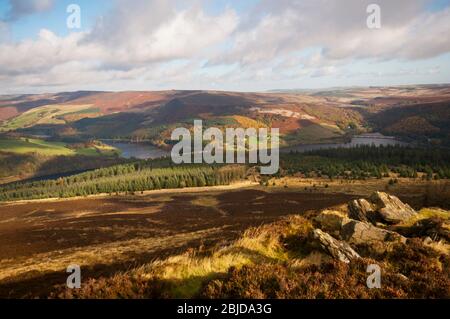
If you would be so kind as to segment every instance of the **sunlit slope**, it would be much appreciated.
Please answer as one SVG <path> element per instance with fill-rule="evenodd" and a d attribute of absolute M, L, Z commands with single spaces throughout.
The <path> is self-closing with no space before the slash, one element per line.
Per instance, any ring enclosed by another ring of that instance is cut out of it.
<path fill-rule="evenodd" d="M 102 144 L 96 144 L 79 146 L 70 148 L 70 146 L 61 142 L 53 142 L 29 138 L 19 138 L 13 139 L 0 139 L 0 151 L 9 153 L 20 154 L 24 154 L 35 153 L 46 156 L 61 156 L 84 155 L 88 156 L 107 155 L 113 155 L 118 152 L 115 148 Z"/>
<path fill-rule="evenodd" d="M 100 115 L 97 109 L 93 108 L 92 105 L 48 105 L 35 108 L 32 109 L 23 113 L 18 116 L 6 121 L 0 126 L 0 130 L 7 131 L 30 127 L 41 124 L 64 124 L 78 120 L 82 118 L 91 117 Z"/>

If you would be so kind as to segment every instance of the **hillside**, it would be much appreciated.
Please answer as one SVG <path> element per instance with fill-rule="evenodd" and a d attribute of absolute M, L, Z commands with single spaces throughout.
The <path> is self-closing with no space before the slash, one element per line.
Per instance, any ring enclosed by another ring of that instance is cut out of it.
<path fill-rule="evenodd" d="M 245 93 L 214 91 L 109 92 L 80 92 L 36 95 L 4 96 L 0 101 L 0 130 L 9 132 L 13 131 L 28 135 L 47 135 L 61 139 L 66 138 L 85 140 L 95 138 L 118 138 L 150 141 L 157 145 L 166 145 L 173 127 L 192 125 L 192 119 L 203 119 L 207 124 L 222 127 L 256 125 L 260 127 L 277 127 L 281 129 L 283 145 L 290 145 L 306 143 L 318 143 L 342 139 L 357 132 L 374 129 L 390 134 L 401 136 L 436 138 L 445 144 L 448 137 L 448 127 L 450 95 L 450 86 L 434 86 L 393 87 L 379 88 L 353 88 L 303 92 L 289 91 L 265 93 Z"/>
<path fill-rule="evenodd" d="M 176 194 L 168 193 L 151 196 L 86 199 L 21 204 L 15 206 L 14 219 L 6 206 L 0 205 L 4 227 L 0 227 L 0 238 L 9 240 L 0 243 L 0 251 L 11 259 L 1 260 L 0 295 L 21 298 L 106 298 L 110 299 L 145 298 L 207 298 L 218 299 L 253 298 L 257 299 L 300 298 L 357 298 L 450 298 L 449 262 L 449 211 L 425 208 L 416 211 L 398 198 L 378 191 L 364 198 L 339 194 L 308 194 L 280 191 L 274 193 L 250 189 L 237 191 Z M 83 266 L 83 284 L 81 289 L 68 289 L 65 285 L 65 268 L 70 261 Z M 367 289 L 368 265 L 377 265 L 381 270 L 381 288 Z M 366 200 L 377 213 L 377 222 L 368 221 L 363 211 L 357 209 L 357 204 Z M 387 223 L 382 204 L 386 205 L 391 216 L 404 216 L 399 221 Z M 51 230 L 39 226 L 44 222 L 55 227 Z M 280 208 L 279 200 L 287 202 Z M 31 207 L 40 209 L 29 213 Z M 50 234 L 54 241 L 46 240 Z M 409 215 L 401 215 L 408 209 Z"/>

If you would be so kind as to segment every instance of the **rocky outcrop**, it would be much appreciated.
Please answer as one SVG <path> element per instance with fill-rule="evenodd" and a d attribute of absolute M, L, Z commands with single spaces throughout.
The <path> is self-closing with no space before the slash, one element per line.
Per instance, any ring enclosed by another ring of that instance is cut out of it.
<path fill-rule="evenodd" d="M 319 215 L 314 218 L 314 221 L 318 224 L 320 229 L 336 237 L 339 237 L 344 224 L 348 223 L 351 220 L 343 214 L 339 212 L 330 210 L 323 210 Z"/>
<path fill-rule="evenodd" d="M 395 232 L 379 228 L 372 225 L 368 223 L 352 220 L 344 225 L 341 232 L 341 238 L 351 244 L 359 245 L 363 244 L 368 246 L 376 244 L 378 248 L 382 244 L 391 242 L 406 243 L 406 238 Z"/>
<path fill-rule="evenodd" d="M 348 205 L 349 211 L 349 217 L 352 219 L 364 222 L 370 222 L 375 223 L 376 221 L 376 217 L 377 213 L 372 204 L 365 199 L 357 199 L 359 200 L 355 200 L 351 201 Z"/>
<path fill-rule="evenodd" d="M 391 224 L 397 224 L 401 222 L 409 219 L 415 215 L 416 211 L 407 204 L 403 203 L 398 197 L 394 196 L 381 192 L 375 192 L 370 198 L 371 202 L 379 216 L 384 222 Z"/>
<path fill-rule="evenodd" d="M 396 224 L 408 220 L 418 214 L 409 205 L 405 204 L 398 198 L 382 192 L 376 192 L 371 196 L 369 200 L 364 199 L 360 199 L 352 201 L 348 204 L 349 211 L 347 216 L 341 212 L 330 210 L 324 210 L 319 215 L 314 218 L 315 227 L 317 228 L 314 232 L 314 238 L 326 252 L 334 258 L 348 263 L 351 259 L 359 257 L 358 253 L 351 247 L 357 248 L 361 254 L 381 253 L 395 248 L 398 243 L 406 244 L 407 239 L 397 232 L 386 229 L 388 224 Z M 425 236 L 436 237 L 438 233 L 441 236 L 445 235 L 444 226 L 436 221 L 424 221 L 412 229 Z M 396 226 L 388 226 L 392 229 L 402 228 Z"/>
<path fill-rule="evenodd" d="M 375 225 L 379 222 L 390 224 L 396 224 L 409 219 L 415 215 L 416 211 L 407 204 L 403 203 L 398 197 L 381 192 L 376 192 L 370 197 L 369 201 L 365 199 L 360 199 L 349 202 L 348 206 L 349 210 L 349 218 L 363 222 L 369 222 Z"/>
<path fill-rule="evenodd" d="M 337 240 L 327 233 L 326 233 L 319 229 L 315 229 L 313 232 L 313 236 L 318 242 L 324 251 L 325 251 L 334 258 L 342 262 L 349 263 L 353 259 L 360 258 L 357 252 L 352 249 L 348 243 L 341 241 Z"/>

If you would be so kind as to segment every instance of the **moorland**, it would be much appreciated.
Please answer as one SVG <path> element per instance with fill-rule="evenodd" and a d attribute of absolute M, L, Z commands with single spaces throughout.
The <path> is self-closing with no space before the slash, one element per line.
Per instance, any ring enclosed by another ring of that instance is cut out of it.
<path fill-rule="evenodd" d="M 310 91 L 278 91 L 262 93 L 246 93 L 211 91 L 107 92 L 73 92 L 50 94 L 1 96 L 0 104 L 0 297 L 9 298 L 311 298 L 450 298 L 449 262 L 450 174 L 450 85 L 417 86 L 354 88 Z M 260 175 L 258 165 L 174 165 L 169 158 L 143 159 L 122 156 L 121 151 L 107 142 L 139 143 L 168 151 L 174 143 L 170 138 L 171 131 L 178 126 L 191 128 L 194 119 L 202 119 L 205 127 L 278 127 L 281 131 L 281 146 L 292 149 L 281 153 L 279 173 L 272 176 Z M 324 145 L 344 143 L 363 133 L 380 133 L 402 141 L 403 145 L 344 147 L 294 151 L 297 145 Z M 366 265 L 375 263 L 382 267 L 385 285 L 379 291 L 366 288 Z M 66 290 L 67 266 L 77 263 L 82 268 L 83 286 L 81 290 Z M 343 251 L 332 250 L 336 247 L 346 247 Z"/>

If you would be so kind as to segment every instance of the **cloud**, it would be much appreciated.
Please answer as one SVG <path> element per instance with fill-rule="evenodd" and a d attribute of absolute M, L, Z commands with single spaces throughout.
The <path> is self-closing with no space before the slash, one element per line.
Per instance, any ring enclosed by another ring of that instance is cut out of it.
<path fill-rule="evenodd" d="M 234 30 L 238 24 L 237 14 L 232 10 L 227 10 L 217 16 L 209 15 L 200 7 L 192 4 L 188 9 L 177 11 L 171 1 L 159 0 L 154 1 L 136 0 L 132 3 L 134 9 L 130 10 L 128 1 L 120 0 L 117 5 L 105 18 L 98 22 L 95 28 L 84 40 L 84 44 L 95 44 L 105 49 L 109 53 L 104 57 L 112 66 L 114 63 L 134 65 L 144 63 L 194 57 L 200 57 L 203 50 L 224 41 Z"/>
<path fill-rule="evenodd" d="M 9 0 L 10 9 L 6 15 L 6 21 L 15 21 L 25 16 L 37 13 L 48 11 L 53 7 L 55 0 Z"/>
<path fill-rule="evenodd" d="M 242 65 L 257 64 L 264 64 L 274 59 L 287 58 L 292 54 L 310 48 L 321 47 L 324 59 L 334 60 L 371 58 L 380 59 L 419 59 L 433 57 L 450 51 L 450 37 L 444 35 L 450 33 L 450 8 L 437 12 L 425 11 L 426 5 L 431 1 L 421 0 L 400 0 L 396 1 L 384 0 L 377 1 L 381 8 L 382 29 L 376 30 L 368 29 L 366 23 L 367 16 L 366 7 L 373 1 L 365 0 L 352 0 L 332 1 L 322 0 L 290 1 L 286 0 L 266 1 L 261 3 L 250 18 L 251 22 L 244 22 L 235 34 L 232 47 L 229 51 L 216 57 L 210 63 L 238 63 Z"/>
<path fill-rule="evenodd" d="M 0 20 L 0 43 L 7 41 L 7 40 L 9 37 L 9 27 L 7 23 Z"/>
<path fill-rule="evenodd" d="M 136 0 L 131 7 L 129 2 L 119 0 L 116 7 L 102 19 L 98 21 L 95 27 L 90 32 L 77 32 L 61 38 L 50 30 L 41 29 L 36 40 L 25 40 L 18 43 L 10 43 L 0 44 L 0 72 L 21 80 L 26 76 L 31 79 L 23 85 L 35 85 L 41 80 L 42 84 L 50 83 L 67 84 L 78 78 L 80 82 L 86 77 L 81 75 L 84 71 L 90 78 L 90 82 L 96 82 L 103 79 L 105 75 L 115 76 L 141 68 L 154 68 L 154 63 L 162 63 L 179 59 L 195 59 L 200 60 L 207 57 L 207 51 L 231 35 L 238 24 L 237 14 L 232 10 L 227 10 L 218 15 L 209 15 L 201 7 L 194 5 L 178 11 L 173 5 L 166 1 L 152 1 Z M 69 75 L 75 73 L 76 77 Z M 48 79 L 53 76 L 55 80 Z"/>
<path fill-rule="evenodd" d="M 178 88 L 211 84 L 237 86 L 242 82 L 249 86 L 256 83 L 278 86 L 278 82 L 306 78 L 318 80 L 322 77 L 337 78 L 350 74 L 344 70 L 356 62 L 368 60 L 372 63 L 395 60 L 407 63 L 432 58 L 450 52 L 450 7 L 433 10 L 426 10 L 432 0 L 376 0 L 381 7 L 382 29 L 370 30 L 366 25 L 366 8 L 373 0 L 262 0 L 247 12 L 237 11 L 229 7 L 214 15 L 204 7 L 204 1 L 183 1 L 181 6 L 175 1 L 149 0 L 115 0 L 113 8 L 98 19 L 94 27 L 88 31 L 71 33 L 64 38 L 49 30 L 40 30 L 37 38 L 16 42 L 1 42 L 2 26 L 0 21 L 0 85 L 5 88 L 61 87 L 79 89 L 81 84 L 98 89 L 100 85 L 134 88 L 137 84 Z M 49 0 L 18 0 L 11 9 L 11 15 L 17 19 L 24 15 L 47 10 L 54 2 Z M 399 76 L 408 76 L 406 72 L 399 72 Z"/>

